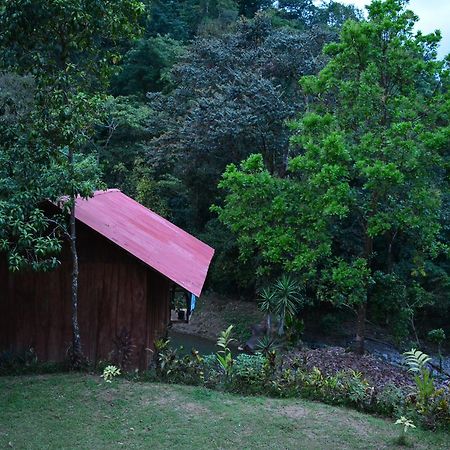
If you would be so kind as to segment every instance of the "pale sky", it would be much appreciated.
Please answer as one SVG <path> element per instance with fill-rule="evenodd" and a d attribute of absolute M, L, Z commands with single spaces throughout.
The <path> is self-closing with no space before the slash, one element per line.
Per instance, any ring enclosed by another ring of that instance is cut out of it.
<path fill-rule="evenodd" d="M 440 47 L 437 55 L 442 59 L 446 54 L 450 53 L 450 0 L 411 0 L 407 8 L 411 10 L 420 18 L 416 28 L 426 34 L 434 31 L 437 29 L 441 30 L 442 39 L 440 43 Z M 366 12 L 364 7 L 372 2 L 369 0 L 337 0 L 341 3 L 348 4 L 353 4 Z"/>

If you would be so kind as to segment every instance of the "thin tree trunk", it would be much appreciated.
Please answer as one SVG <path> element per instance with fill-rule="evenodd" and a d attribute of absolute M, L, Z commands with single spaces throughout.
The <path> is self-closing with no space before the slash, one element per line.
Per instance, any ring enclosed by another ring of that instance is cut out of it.
<path fill-rule="evenodd" d="M 267 336 L 270 336 L 271 334 L 272 322 L 271 318 L 271 314 L 269 312 L 266 317 L 266 325 L 267 329 L 266 332 Z"/>
<path fill-rule="evenodd" d="M 359 354 L 364 354 L 365 348 L 365 330 L 366 314 L 367 304 L 368 303 L 364 302 L 359 305 L 358 309 L 357 318 L 357 327 L 355 341 L 355 352 Z"/>
<path fill-rule="evenodd" d="M 70 223 L 70 244 L 72 260 L 71 289 L 72 322 L 72 349 L 71 360 L 72 367 L 77 368 L 82 364 L 83 358 L 79 325 L 78 320 L 78 289 L 79 267 L 78 256 L 76 242 L 76 195 L 73 191 L 71 196 Z M 73 173 L 74 157 L 72 148 L 69 147 L 68 157 L 69 169 L 71 172 L 71 180 L 73 183 Z"/>
<path fill-rule="evenodd" d="M 414 317 L 414 313 L 412 313 L 410 319 L 411 326 L 414 333 L 415 338 L 418 349 L 420 346 L 420 342 L 417 331 L 415 326 Z"/>
<path fill-rule="evenodd" d="M 76 207 L 75 202 L 77 197 L 72 186 L 72 190 L 70 199 L 71 203 L 69 224 L 70 238 L 70 245 L 72 260 L 71 287 L 71 307 L 72 337 L 71 360 L 71 364 L 73 368 L 79 368 L 83 362 L 84 358 L 82 351 L 79 325 L 78 320 L 78 285 L 79 271 L 78 256 L 76 242 Z M 68 44 L 66 40 L 66 33 L 64 29 L 59 29 L 60 43 L 61 47 L 60 66 L 64 72 L 68 66 Z M 70 182 L 74 183 L 74 156 L 72 143 L 68 144 L 68 155 L 67 157 L 69 165 Z M 62 90 L 64 94 L 65 105 L 69 104 L 68 98 L 69 82 L 65 77 L 62 83 Z"/>
<path fill-rule="evenodd" d="M 285 320 L 284 315 L 280 315 L 280 319 L 279 323 L 278 334 L 279 336 L 283 336 L 284 334 L 284 324 Z"/>
<path fill-rule="evenodd" d="M 366 299 L 359 305 L 357 315 L 356 335 L 355 340 L 355 352 L 360 355 L 364 354 L 365 348 L 365 336 L 366 326 L 365 328 L 366 318 L 367 306 L 370 296 L 369 290 L 367 292 Z M 370 259 L 373 251 L 373 239 L 366 234 L 364 248 L 364 256 L 367 262 L 369 269 L 371 265 Z M 367 290 L 371 289 L 368 285 Z"/>
<path fill-rule="evenodd" d="M 82 359 L 82 353 L 80 332 L 78 320 L 78 279 L 79 273 L 78 256 L 76 244 L 76 229 L 75 206 L 75 199 L 72 199 L 73 203 L 70 214 L 70 235 L 71 247 L 72 263 L 71 286 L 72 323 L 72 363 L 74 366 L 78 366 Z"/>

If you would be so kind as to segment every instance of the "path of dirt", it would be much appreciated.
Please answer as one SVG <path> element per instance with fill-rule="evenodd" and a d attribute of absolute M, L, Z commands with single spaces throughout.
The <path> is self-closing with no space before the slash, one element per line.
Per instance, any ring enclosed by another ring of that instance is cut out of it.
<path fill-rule="evenodd" d="M 223 297 L 213 293 L 206 293 L 200 298 L 188 324 L 184 323 L 174 323 L 171 329 L 177 332 L 187 334 L 191 334 L 211 339 L 215 341 L 221 331 L 226 329 L 230 324 L 234 325 L 237 337 L 245 337 L 245 333 L 249 333 L 250 326 L 263 320 L 263 314 L 259 311 L 256 303 L 237 300 Z"/>

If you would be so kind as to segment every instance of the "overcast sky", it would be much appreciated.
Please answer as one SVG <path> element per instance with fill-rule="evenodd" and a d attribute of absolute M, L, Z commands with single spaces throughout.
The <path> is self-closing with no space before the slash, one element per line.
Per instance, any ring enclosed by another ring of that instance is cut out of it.
<path fill-rule="evenodd" d="M 450 0 L 411 0 L 407 9 L 412 9 L 420 19 L 416 28 L 425 33 L 430 33 L 437 29 L 441 30 L 442 38 L 438 54 L 441 59 L 443 57 L 450 52 Z M 337 0 L 341 3 L 348 4 L 354 4 L 359 8 L 365 10 L 364 6 L 370 4 L 370 0 Z"/>

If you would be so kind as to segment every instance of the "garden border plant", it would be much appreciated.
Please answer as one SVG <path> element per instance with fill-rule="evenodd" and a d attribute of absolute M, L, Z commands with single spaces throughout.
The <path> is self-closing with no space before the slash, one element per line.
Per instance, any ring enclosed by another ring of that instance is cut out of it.
<path fill-rule="evenodd" d="M 426 366 L 429 356 L 415 349 L 405 353 L 405 360 L 414 376 L 415 386 L 399 388 L 393 385 L 388 385 L 381 389 L 369 383 L 362 374 L 351 369 L 340 371 L 333 375 L 324 374 L 319 368 L 307 369 L 303 361 L 299 359 L 288 364 L 272 347 L 266 353 L 258 352 L 254 355 L 241 354 L 234 358 L 228 347 L 232 339 L 232 326 L 222 332 L 218 340 L 219 351 L 215 354 L 202 356 L 194 349 L 190 354 L 178 359 L 176 350 L 171 348 L 168 340 L 158 354 L 152 370 L 144 375 L 146 380 L 195 385 L 202 385 L 208 388 L 245 395 L 263 395 L 273 397 L 299 397 L 323 402 L 332 405 L 351 407 L 360 411 L 398 419 L 402 417 L 428 428 L 444 428 L 450 430 L 450 386 L 436 388 L 432 374 Z"/>

